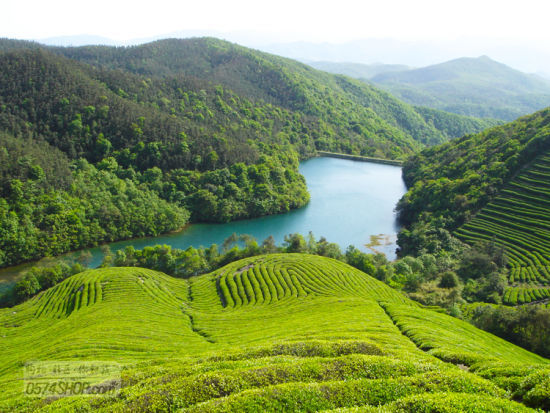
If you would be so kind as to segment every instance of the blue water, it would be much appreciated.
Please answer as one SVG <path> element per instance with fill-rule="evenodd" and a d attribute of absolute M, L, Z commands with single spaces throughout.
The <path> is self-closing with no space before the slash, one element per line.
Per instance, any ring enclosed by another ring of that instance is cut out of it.
<path fill-rule="evenodd" d="M 156 244 L 166 244 L 176 248 L 184 249 L 190 246 L 209 246 L 214 243 L 221 245 L 232 233 L 253 235 L 259 243 L 272 234 L 278 245 L 282 243 L 285 235 L 298 232 L 306 236 L 311 230 L 317 239 L 321 236 L 340 245 L 343 251 L 351 244 L 366 252 L 372 251 L 366 246 L 371 240 L 372 235 L 385 235 L 381 246 L 373 247 L 378 251 L 384 253 L 391 259 L 395 258 L 395 240 L 398 229 L 394 209 L 397 202 L 406 191 L 401 175 L 401 167 L 324 157 L 307 160 L 300 164 L 300 171 L 305 177 L 311 197 L 309 204 L 303 208 L 284 214 L 222 224 L 192 224 L 181 232 L 162 236 L 111 243 L 110 248 L 114 252 L 131 244 L 137 249 Z M 98 266 L 103 258 L 99 248 L 92 248 L 92 267 Z M 7 280 L 10 268 L 0 272 L 0 281 Z"/>
<path fill-rule="evenodd" d="M 152 238 L 137 239 L 113 243 L 109 245 L 113 252 L 132 244 L 137 249 L 156 244 L 166 244 L 176 248 L 184 249 L 190 246 L 209 246 L 214 243 L 221 245 L 232 233 L 253 235 L 259 242 L 272 235 L 278 244 L 282 243 L 285 235 L 298 232 L 306 236 L 311 230 L 317 239 L 323 235 L 328 241 L 338 243 L 343 250 L 351 244 L 364 251 L 370 251 L 365 245 L 370 242 L 370 236 L 382 234 L 389 236 L 392 243 L 375 248 L 384 253 L 392 260 L 395 256 L 395 236 L 398 229 L 394 212 L 394 207 L 406 189 L 401 177 L 401 167 L 331 158 L 314 158 L 301 163 L 300 171 L 305 177 L 311 197 L 309 204 L 303 208 L 284 214 L 239 221 L 223 224 L 197 224 L 191 225 L 181 232 Z M 102 256 L 98 247 L 90 250 L 93 255 L 92 267 L 100 264 Z"/>

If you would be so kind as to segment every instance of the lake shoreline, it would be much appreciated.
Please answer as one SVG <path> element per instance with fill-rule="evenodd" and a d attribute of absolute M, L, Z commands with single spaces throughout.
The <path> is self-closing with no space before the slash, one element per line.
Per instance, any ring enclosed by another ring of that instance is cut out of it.
<path fill-rule="evenodd" d="M 368 245 L 370 235 L 382 234 L 395 235 L 399 230 L 393 210 L 398 200 L 406 191 L 401 175 L 401 169 L 394 165 L 386 164 L 355 162 L 360 159 L 339 159 L 335 156 L 311 158 L 300 163 L 300 172 L 305 176 L 311 197 L 307 205 L 284 213 L 234 221 L 227 223 L 187 223 L 184 228 L 154 237 L 141 237 L 102 244 L 109 246 L 113 253 L 130 245 L 137 249 L 142 249 L 150 245 L 164 244 L 180 249 L 203 246 L 208 247 L 212 244 L 221 245 L 226 238 L 234 233 L 251 235 L 260 242 L 272 235 L 280 246 L 284 241 L 284 236 L 293 233 L 300 233 L 305 236 L 311 231 L 317 237 L 323 236 L 330 241 L 338 244 L 343 251 L 350 245 L 354 245 L 364 252 L 370 251 Z M 102 263 L 101 245 L 66 253 L 48 260 L 64 260 L 76 259 L 82 251 L 90 251 L 92 259 L 89 265 L 92 269 Z M 13 272 L 18 272 L 34 265 L 40 265 L 40 260 L 0 269 L 0 286 L 6 282 L 13 281 L 17 278 Z M 380 249 L 389 259 L 394 259 L 396 245 L 382 245 Z"/>

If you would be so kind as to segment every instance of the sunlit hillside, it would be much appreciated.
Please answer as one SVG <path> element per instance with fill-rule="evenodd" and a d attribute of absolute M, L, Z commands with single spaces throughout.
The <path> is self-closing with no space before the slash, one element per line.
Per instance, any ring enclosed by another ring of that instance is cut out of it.
<path fill-rule="evenodd" d="M 316 411 L 358 406 L 384 406 L 388 411 L 415 410 L 427 403 L 441 409 L 457 404 L 467 411 L 528 411 L 526 405 L 540 406 L 541 376 L 548 373 L 548 361 L 451 317 L 423 308 L 366 274 L 335 260 L 303 254 L 277 254 L 250 258 L 232 263 L 212 273 L 184 280 L 140 268 L 114 268 L 89 271 L 74 276 L 23 304 L 0 312 L 2 382 L 1 411 L 37 410 L 44 411 L 246 411 Z M 29 360 L 61 360 L 112 360 L 124 365 L 122 389 L 116 397 L 44 399 L 23 398 L 19 382 L 23 364 Z"/>

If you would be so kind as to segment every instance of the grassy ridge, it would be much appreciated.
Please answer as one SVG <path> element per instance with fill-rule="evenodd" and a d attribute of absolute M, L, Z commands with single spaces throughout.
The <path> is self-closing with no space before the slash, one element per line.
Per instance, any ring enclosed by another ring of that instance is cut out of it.
<path fill-rule="evenodd" d="M 544 371 L 546 360 L 472 327 L 466 328 L 452 318 L 423 309 L 386 285 L 347 265 L 331 259 L 303 254 L 274 254 L 237 261 L 210 274 L 183 280 L 152 271 L 136 268 L 118 268 L 89 271 L 72 277 L 19 306 L 0 311 L 0 338 L 3 350 L 0 354 L 0 410 L 5 411 L 36 410 L 47 411 L 184 411 L 310 411 L 382 404 L 391 412 L 425 398 L 440 407 L 451 406 L 458 394 L 469 394 L 465 400 L 488 408 L 494 404 L 510 411 L 522 411 L 528 408 L 508 400 L 501 373 L 489 378 L 487 363 L 500 363 L 503 367 L 515 360 L 532 367 L 537 374 Z M 116 398 L 23 399 L 18 381 L 25 360 L 114 360 L 124 365 L 122 390 Z M 398 329 L 404 324 L 418 331 L 431 332 L 430 345 L 456 355 L 464 350 L 462 344 L 477 347 L 476 360 L 486 377 L 481 377 L 442 360 L 442 353 L 421 351 L 422 343 L 405 335 Z M 427 395 L 442 394 L 440 402 Z"/>
<path fill-rule="evenodd" d="M 492 359 L 503 361 L 512 361 L 528 363 L 544 363 L 545 359 L 518 347 L 513 347 L 506 341 L 476 328 L 466 322 L 452 318 L 447 315 L 420 308 L 414 308 L 389 304 L 383 304 L 388 314 L 404 334 L 417 344 L 420 348 L 433 354 L 440 358 L 448 361 L 470 365 L 478 361 L 488 361 Z"/>

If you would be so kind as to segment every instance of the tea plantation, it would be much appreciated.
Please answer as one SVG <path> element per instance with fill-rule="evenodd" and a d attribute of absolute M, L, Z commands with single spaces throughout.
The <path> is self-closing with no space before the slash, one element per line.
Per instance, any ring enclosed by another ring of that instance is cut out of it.
<path fill-rule="evenodd" d="M 154 411 L 205 412 L 322 411 L 519 412 L 550 408 L 550 366 L 549 361 L 461 321 L 418 305 L 379 281 L 337 260 L 304 254 L 272 254 L 236 261 L 214 272 L 184 280 L 141 268 L 111 268 L 88 271 L 74 276 L 18 306 L 0 311 L 0 411 L 85 412 L 135 412 Z M 23 396 L 23 365 L 30 360 L 93 360 L 114 361 L 123 365 L 121 391 L 113 396 L 96 397 L 32 398 Z"/>
<path fill-rule="evenodd" d="M 497 244 L 505 248 L 511 268 L 509 278 L 510 287 L 505 293 L 503 299 L 505 304 L 515 305 L 550 299 L 550 219 L 550 155 L 546 153 L 536 158 L 534 162 L 522 171 L 503 189 L 498 197 L 479 212 L 476 217 L 458 230 L 456 235 L 466 242 L 472 243 L 482 240 L 493 240 Z"/>

